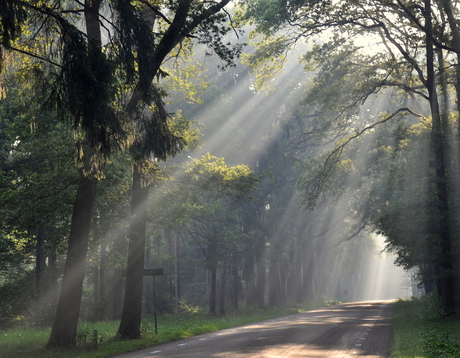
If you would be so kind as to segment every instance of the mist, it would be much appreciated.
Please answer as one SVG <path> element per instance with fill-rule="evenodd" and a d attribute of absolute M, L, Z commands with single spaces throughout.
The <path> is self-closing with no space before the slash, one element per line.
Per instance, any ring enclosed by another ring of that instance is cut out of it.
<path fill-rule="evenodd" d="M 285 275 L 299 270 L 302 276 L 294 280 L 296 284 L 285 281 L 280 289 L 289 291 L 289 285 L 301 285 L 292 291 L 299 291 L 302 298 L 322 297 L 333 300 L 350 301 L 406 298 L 412 296 L 411 274 L 395 264 L 396 256 L 386 250 L 385 238 L 375 233 L 358 214 L 366 199 L 363 191 L 370 190 L 369 184 L 361 183 L 361 170 L 372 164 L 374 153 L 365 149 L 376 140 L 375 135 L 382 135 L 381 131 L 359 139 L 361 144 L 350 145 L 350 154 L 357 166 L 341 185 L 345 188 L 341 194 L 334 193 L 319 200 L 313 209 L 306 208 L 296 184 L 305 169 L 304 162 L 332 147 L 332 142 L 316 134 L 317 127 L 305 101 L 314 74 L 305 70 L 299 60 L 299 56 L 307 47 L 298 46 L 289 56 L 282 71 L 262 90 L 256 92 L 254 85 L 256 78 L 245 65 L 240 63 L 224 72 L 216 72 L 213 68 L 213 58 L 202 58 L 204 67 L 208 66 L 210 86 L 202 93 L 203 104 L 190 106 L 191 119 L 202 125 L 203 143 L 199 149 L 182 153 L 177 160 L 196 159 L 207 153 L 223 158 L 230 165 L 246 164 L 262 177 L 268 184 L 263 197 L 257 198 L 262 202 L 267 220 L 271 221 L 270 235 L 265 237 L 265 258 L 281 250 L 285 267 L 280 274 Z M 391 106 L 392 97 L 390 93 L 368 101 L 361 111 L 358 127 Z M 296 258 L 299 249 L 304 250 L 305 262 Z M 296 260 L 302 261 L 300 269 L 295 267 Z M 266 271 L 269 276 L 270 264 L 267 260 Z M 270 296 L 270 288 L 266 288 L 266 294 Z"/>

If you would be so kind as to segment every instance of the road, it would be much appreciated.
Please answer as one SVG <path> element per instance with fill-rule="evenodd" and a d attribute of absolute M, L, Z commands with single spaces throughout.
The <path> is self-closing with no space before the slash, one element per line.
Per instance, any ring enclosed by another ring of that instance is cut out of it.
<path fill-rule="evenodd" d="M 232 358 L 273 358 L 277 357 L 288 358 L 304 357 L 313 358 L 351 358 L 355 357 L 380 358 L 390 357 L 390 347 L 392 340 L 392 321 L 394 306 L 394 301 L 369 301 L 343 304 L 323 309 L 286 316 L 229 329 L 214 332 L 166 344 L 156 346 L 143 350 L 115 356 L 117 358 L 174 358 L 178 357 L 195 358 L 227 357 Z"/>

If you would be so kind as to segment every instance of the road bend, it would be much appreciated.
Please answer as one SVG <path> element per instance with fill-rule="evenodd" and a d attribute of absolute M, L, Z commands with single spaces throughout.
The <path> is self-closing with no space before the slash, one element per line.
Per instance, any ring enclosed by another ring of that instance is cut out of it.
<path fill-rule="evenodd" d="M 117 358 L 157 358 L 166 357 L 171 358 L 180 357 L 195 358 L 217 357 L 240 358 L 272 358 L 276 357 L 341 358 L 363 357 L 372 358 L 385 358 L 390 357 L 390 347 L 392 340 L 392 320 L 394 308 L 394 301 L 367 301 L 363 302 L 348 303 L 317 310 L 290 315 L 224 330 L 214 332 L 148 348 L 143 350 L 115 356 Z"/>

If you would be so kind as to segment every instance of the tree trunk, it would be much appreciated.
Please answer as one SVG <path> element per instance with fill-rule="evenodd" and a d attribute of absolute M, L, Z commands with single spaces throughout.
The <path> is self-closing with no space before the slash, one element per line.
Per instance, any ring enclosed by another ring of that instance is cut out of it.
<path fill-rule="evenodd" d="M 436 87 L 436 82 L 434 66 L 433 34 L 431 14 L 431 0 L 425 0 L 425 16 L 427 71 L 426 85 L 429 96 L 432 120 L 432 142 L 434 154 L 438 203 L 438 208 L 440 216 L 440 225 L 439 232 L 441 244 L 440 263 L 442 271 L 440 283 L 441 297 L 446 315 L 455 311 L 455 281 L 453 273 L 452 252 L 451 233 L 450 228 L 447 180 L 445 161 L 445 143 L 442 130 L 443 128 Z"/>
<path fill-rule="evenodd" d="M 55 251 L 55 249 L 53 249 L 53 251 L 48 252 L 49 270 L 50 277 L 51 297 L 51 303 L 53 307 L 55 306 L 58 298 L 58 283 L 57 262 L 57 255 Z"/>
<path fill-rule="evenodd" d="M 46 254 L 44 249 L 45 237 L 45 233 L 44 229 L 40 227 L 37 232 L 36 256 L 36 269 L 35 271 L 36 275 L 35 284 L 35 302 L 39 302 L 42 296 L 43 282 L 44 268 L 45 270 Z"/>
<path fill-rule="evenodd" d="M 99 281 L 99 307 L 100 311 L 101 319 L 107 319 L 106 303 L 106 281 L 107 259 L 107 246 L 105 242 L 102 242 L 100 248 L 100 258 Z"/>
<path fill-rule="evenodd" d="M 165 232 L 166 238 L 168 245 L 168 255 L 170 258 L 174 257 L 174 240 L 172 231 L 170 229 L 166 229 Z M 169 282 L 169 293 L 171 297 L 175 297 L 175 283 L 176 285 L 175 279 L 173 275 L 170 275 Z"/>
<path fill-rule="evenodd" d="M 279 300 L 281 302 L 286 302 L 287 298 L 286 293 L 286 280 L 287 282 L 286 275 L 286 270 L 282 265 L 279 270 L 280 283 Z"/>
<path fill-rule="evenodd" d="M 123 282 L 122 269 L 118 268 L 114 269 L 112 284 L 112 320 L 119 320 L 122 314 L 123 296 Z"/>
<path fill-rule="evenodd" d="M 217 281 L 217 269 L 215 264 L 210 270 L 210 280 L 209 301 L 209 314 L 212 315 L 216 315 L 216 301 Z"/>
<path fill-rule="evenodd" d="M 239 280 L 238 259 L 238 254 L 235 253 L 231 256 L 233 257 L 232 270 L 232 280 L 233 284 L 232 289 L 232 300 L 233 310 L 236 312 L 240 311 L 239 310 L 239 286 L 240 280 Z"/>
<path fill-rule="evenodd" d="M 313 252 L 314 248 L 314 245 L 308 245 L 309 250 L 304 252 L 303 271 L 303 285 L 305 294 L 304 298 L 312 300 L 316 298 L 315 282 L 314 277 L 315 253 Z"/>
<path fill-rule="evenodd" d="M 294 299 L 295 303 L 301 303 L 305 298 L 303 273 L 304 273 L 305 248 L 305 238 L 300 244 L 297 249 L 295 255 L 295 260 L 294 273 L 292 279 L 292 284 L 290 293 Z"/>
<path fill-rule="evenodd" d="M 93 320 L 96 322 L 100 320 L 100 294 L 99 285 L 100 287 L 99 278 L 99 268 L 96 260 L 96 264 L 93 269 L 93 289 L 94 309 Z"/>
<path fill-rule="evenodd" d="M 457 64 L 454 68 L 455 72 L 455 85 L 457 117 L 457 125 L 456 142 L 454 139 L 454 143 L 460 143 L 460 29 L 457 18 L 454 13 L 454 7 L 451 0 L 444 0 L 442 3 L 444 11 L 446 14 L 452 34 L 452 44 L 456 54 Z M 454 263 L 453 267 L 454 271 L 455 283 L 456 310 L 460 313 L 460 240 L 456 239 L 453 243 L 453 251 L 454 253 L 452 259 Z M 457 198 L 458 196 L 457 192 L 460 190 L 457 186 L 460 178 L 459 157 L 459 148 L 457 147 L 452 150 L 455 155 L 453 161 L 454 165 L 452 182 L 454 183 L 454 194 Z M 458 231 L 458 222 L 456 228 Z"/>
<path fill-rule="evenodd" d="M 174 250 L 175 262 L 174 260 L 175 265 L 174 270 L 175 268 L 175 305 L 176 313 L 179 309 L 181 296 L 181 285 L 180 264 L 180 239 L 178 233 L 174 233 Z"/>
<path fill-rule="evenodd" d="M 227 292 L 228 270 L 228 254 L 224 255 L 224 260 L 222 270 L 222 277 L 221 288 L 219 304 L 219 313 L 221 317 L 227 316 L 226 315 L 226 302 Z"/>
<path fill-rule="evenodd" d="M 153 313 L 153 280 L 147 280 L 146 284 L 145 285 L 145 291 L 146 295 L 145 300 L 145 308 L 147 313 Z M 153 268 L 152 265 L 152 258 L 151 253 L 152 249 L 151 240 L 147 240 L 147 243 L 145 251 L 145 268 L 149 268 L 147 269 Z"/>
<path fill-rule="evenodd" d="M 255 284 L 255 277 L 254 256 L 251 250 L 247 250 L 245 254 L 244 267 L 244 274 L 246 286 L 245 294 L 246 298 L 246 306 L 252 306 L 255 302 L 255 293 L 256 289 Z"/>
<path fill-rule="evenodd" d="M 65 264 L 60 294 L 50 337 L 47 346 L 48 348 L 63 347 L 74 347 L 76 344 L 76 335 L 81 302 L 89 235 L 92 212 L 94 201 L 97 180 L 91 176 L 85 175 L 84 170 L 80 168 L 78 186 L 76 198 L 73 209 L 71 225 L 68 243 L 67 258 Z M 88 159 L 85 168 L 89 168 L 89 157 Z"/>
<path fill-rule="evenodd" d="M 79 169 L 79 179 L 76 199 L 74 204 L 70 231 L 69 235 L 67 255 L 62 282 L 60 294 L 57 305 L 55 317 L 47 347 L 51 348 L 60 347 L 74 347 L 76 343 L 76 335 L 81 303 L 82 292 L 84 277 L 92 212 L 93 208 L 97 182 L 93 174 L 93 160 L 95 156 L 94 149 L 84 142 L 82 148 L 83 155 L 82 160 L 83 167 Z M 89 41 L 88 48 L 89 57 L 93 62 L 99 57 L 101 49 L 101 37 L 99 17 L 99 11 L 101 0 L 85 0 L 84 12 L 87 35 Z M 97 68 L 92 69 L 97 73 Z"/>
<path fill-rule="evenodd" d="M 258 258 L 257 265 L 257 270 L 256 293 L 256 298 L 257 304 L 260 309 L 264 309 L 265 307 L 265 292 L 266 278 L 265 255 L 265 251 L 263 248 Z"/>
<path fill-rule="evenodd" d="M 129 228 L 129 232 L 128 259 L 126 275 L 126 285 L 121 322 L 118 331 L 118 335 L 124 339 L 136 339 L 140 338 L 140 334 L 142 303 L 143 278 L 145 247 L 146 231 L 146 219 L 148 192 L 148 187 L 143 185 L 142 168 L 135 164 L 133 168 L 133 183 L 131 207 L 131 220 Z"/>
<path fill-rule="evenodd" d="M 269 287 L 268 304 L 273 307 L 277 306 L 280 302 L 280 286 L 279 263 L 279 254 L 278 250 L 271 250 L 270 254 L 269 269 Z"/>

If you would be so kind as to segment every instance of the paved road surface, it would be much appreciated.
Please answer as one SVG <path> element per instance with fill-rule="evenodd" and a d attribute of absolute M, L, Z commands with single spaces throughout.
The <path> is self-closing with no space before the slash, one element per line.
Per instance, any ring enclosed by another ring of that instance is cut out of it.
<path fill-rule="evenodd" d="M 390 347 L 392 340 L 392 320 L 394 305 L 393 301 L 370 301 L 366 302 L 349 303 L 318 310 L 287 316 L 229 329 L 214 332 L 166 344 L 155 346 L 144 350 L 116 356 L 116 358 L 174 358 L 178 357 L 195 358 L 227 357 L 232 358 L 273 358 L 277 357 L 288 358 L 306 357 L 311 358 L 351 358 L 355 357 L 378 358 L 385 358 L 390 357 Z"/>

